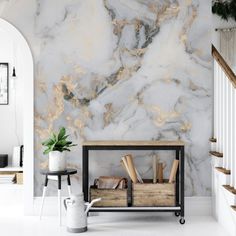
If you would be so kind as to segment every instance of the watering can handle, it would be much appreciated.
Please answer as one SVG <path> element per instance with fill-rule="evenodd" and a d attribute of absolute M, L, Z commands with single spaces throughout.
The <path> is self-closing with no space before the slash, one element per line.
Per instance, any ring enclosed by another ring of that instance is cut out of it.
<path fill-rule="evenodd" d="M 64 206 L 67 211 L 67 200 L 71 199 L 69 198 L 65 198 L 63 202 L 64 202 Z"/>

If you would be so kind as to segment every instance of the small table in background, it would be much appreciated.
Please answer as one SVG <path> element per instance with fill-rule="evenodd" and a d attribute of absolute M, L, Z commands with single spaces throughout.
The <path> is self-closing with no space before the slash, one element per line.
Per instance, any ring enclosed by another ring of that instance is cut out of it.
<path fill-rule="evenodd" d="M 45 182 L 43 190 L 42 200 L 40 212 L 40 220 L 42 216 L 42 214 L 44 203 L 49 178 L 47 177 L 49 176 L 53 176 L 57 177 L 58 183 L 58 209 L 59 223 L 61 226 L 61 180 L 62 176 L 67 176 L 67 180 L 69 196 L 71 195 L 71 186 L 70 175 L 76 174 L 78 170 L 74 169 L 67 169 L 64 171 L 50 171 L 46 169 L 45 170 L 41 170 L 40 173 L 43 175 L 45 175 Z"/>

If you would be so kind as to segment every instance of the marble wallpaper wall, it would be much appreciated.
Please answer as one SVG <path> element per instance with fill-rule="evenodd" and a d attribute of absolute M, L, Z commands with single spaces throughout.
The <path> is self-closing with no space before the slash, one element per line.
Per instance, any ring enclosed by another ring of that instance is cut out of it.
<path fill-rule="evenodd" d="M 186 143 L 186 196 L 193 196 L 198 195 L 205 196 L 210 194 L 210 159 L 208 155 L 209 144 L 208 139 L 211 134 L 212 93 L 211 50 L 211 0 L 205 0 L 59 0 L 1 0 L 0 5 L 0 16 L 16 26 L 26 38 L 32 50 L 35 64 L 35 195 L 41 195 L 42 181 L 38 167 L 46 165 L 46 158 L 42 154 L 41 141 L 45 139 L 51 131 L 63 125 L 68 128 L 74 142 L 81 144 L 83 140 L 106 140 L 111 139 L 134 140 L 183 139 Z M 101 174 L 125 174 L 119 164 L 120 157 L 124 152 L 93 152 L 91 159 L 91 180 Z M 173 152 L 134 152 L 135 162 L 139 170 L 144 177 L 152 176 L 151 162 L 151 156 L 156 155 L 168 164 L 166 174 L 170 168 L 170 163 Z M 81 145 L 68 154 L 70 166 L 75 167 L 81 170 Z M 80 183 L 81 171 L 73 181 Z M 78 183 L 75 188 L 79 190 Z M 55 190 L 56 184 L 51 193 Z"/>

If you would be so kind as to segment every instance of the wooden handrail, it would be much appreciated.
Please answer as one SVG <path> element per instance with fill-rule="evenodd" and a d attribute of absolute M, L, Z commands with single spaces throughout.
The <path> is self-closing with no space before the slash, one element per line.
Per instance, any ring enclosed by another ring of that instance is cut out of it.
<path fill-rule="evenodd" d="M 225 60 L 214 46 L 213 44 L 212 46 L 212 55 L 219 64 L 223 70 L 226 74 L 228 78 L 232 83 L 234 87 L 235 89 L 236 87 L 236 76 L 232 69 L 229 66 Z"/>

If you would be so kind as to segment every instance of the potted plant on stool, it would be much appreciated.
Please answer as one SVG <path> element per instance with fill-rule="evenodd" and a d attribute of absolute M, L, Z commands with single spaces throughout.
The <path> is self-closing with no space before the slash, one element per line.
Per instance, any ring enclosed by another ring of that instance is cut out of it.
<path fill-rule="evenodd" d="M 56 135 L 54 132 L 51 137 L 47 140 L 42 143 L 42 145 L 47 147 L 45 151 L 42 153 L 46 154 L 44 155 L 49 154 L 49 170 L 52 171 L 63 171 L 67 168 L 66 164 L 67 164 L 66 160 L 65 151 L 70 151 L 70 148 L 77 145 L 78 144 L 73 144 L 72 141 L 68 141 L 67 139 L 70 135 L 66 135 L 66 130 L 63 126 Z"/>

